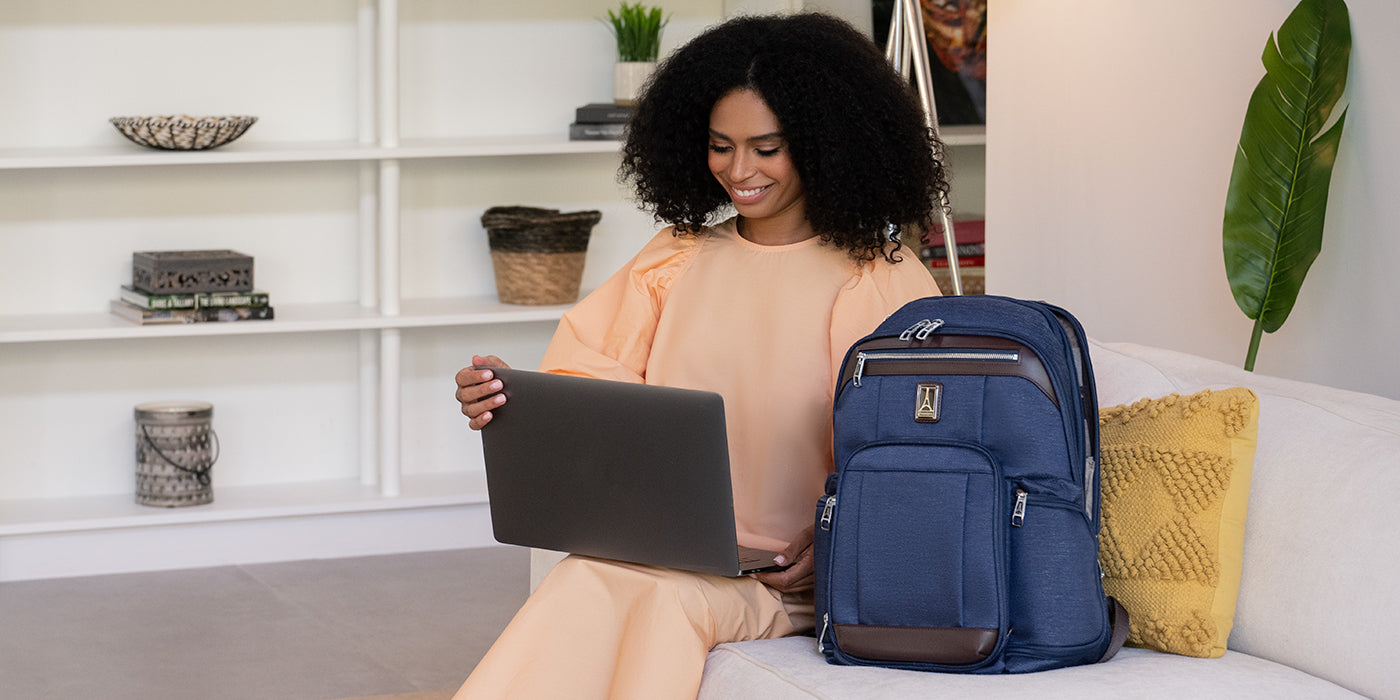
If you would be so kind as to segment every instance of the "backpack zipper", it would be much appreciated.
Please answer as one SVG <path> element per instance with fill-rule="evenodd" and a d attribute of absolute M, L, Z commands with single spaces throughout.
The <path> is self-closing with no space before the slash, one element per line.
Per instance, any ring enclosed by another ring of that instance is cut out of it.
<path fill-rule="evenodd" d="M 854 387 L 860 387 L 866 361 L 963 361 L 986 362 L 1008 362 L 1015 363 L 1020 361 L 1020 353 L 1016 351 L 1005 351 L 949 348 L 945 349 L 868 351 L 858 353 L 852 383 Z"/>
<path fill-rule="evenodd" d="M 928 320 L 930 319 L 923 319 L 910 326 L 898 336 L 901 341 L 909 341 L 912 339 L 925 340 L 934 332 L 944 325 L 944 321 L 940 319 Z"/>
<path fill-rule="evenodd" d="M 1030 494 L 1031 493 L 1022 488 L 1018 488 L 1015 493 L 1015 498 L 1011 520 L 1011 527 L 1023 527 Z M 1037 507 L 1057 508 L 1078 514 L 1082 510 L 1079 504 L 1041 493 L 1037 501 Z M 1092 513 L 1084 513 L 1087 517 L 1092 518 Z"/>

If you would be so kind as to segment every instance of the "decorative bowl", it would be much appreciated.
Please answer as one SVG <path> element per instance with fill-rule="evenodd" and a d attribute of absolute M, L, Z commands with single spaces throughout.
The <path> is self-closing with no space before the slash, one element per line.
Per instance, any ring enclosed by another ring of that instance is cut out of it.
<path fill-rule="evenodd" d="M 169 116 L 114 117 L 109 120 L 122 134 L 139 145 L 166 150 L 200 150 L 218 147 L 237 139 L 258 119 L 254 116 L 196 116 L 181 115 Z"/>

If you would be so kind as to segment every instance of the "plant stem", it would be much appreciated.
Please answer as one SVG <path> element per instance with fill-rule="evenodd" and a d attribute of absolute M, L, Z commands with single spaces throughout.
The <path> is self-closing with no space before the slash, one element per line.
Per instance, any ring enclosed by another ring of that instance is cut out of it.
<path fill-rule="evenodd" d="M 1253 372 L 1257 352 L 1263 332 L 1263 320 L 1261 313 L 1261 318 L 1256 319 L 1253 327 L 1250 344 L 1248 350 L 1246 359 L 1243 368 L 1247 371 Z"/>

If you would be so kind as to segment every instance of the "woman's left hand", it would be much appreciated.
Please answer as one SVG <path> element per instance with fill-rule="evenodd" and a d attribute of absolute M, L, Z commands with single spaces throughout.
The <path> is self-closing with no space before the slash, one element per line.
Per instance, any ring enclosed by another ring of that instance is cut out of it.
<path fill-rule="evenodd" d="M 814 531 L 812 526 L 808 526 L 796 536 L 794 540 L 781 552 L 775 560 L 780 565 L 792 564 L 783 570 L 759 573 L 754 575 L 759 581 L 783 593 L 789 593 L 809 590 L 814 587 L 814 555 L 813 551 Z"/>

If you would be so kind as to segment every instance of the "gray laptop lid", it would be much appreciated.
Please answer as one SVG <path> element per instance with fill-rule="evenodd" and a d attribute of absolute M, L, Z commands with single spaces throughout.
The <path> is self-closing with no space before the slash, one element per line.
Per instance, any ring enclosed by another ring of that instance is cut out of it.
<path fill-rule="evenodd" d="M 504 385 L 508 402 L 493 412 L 493 420 L 481 431 L 494 533 L 499 542 L 733 577 L 756 567 L 740 564 L 736 538 L 722 397 L 717 393 L 494 368 Z"/>

